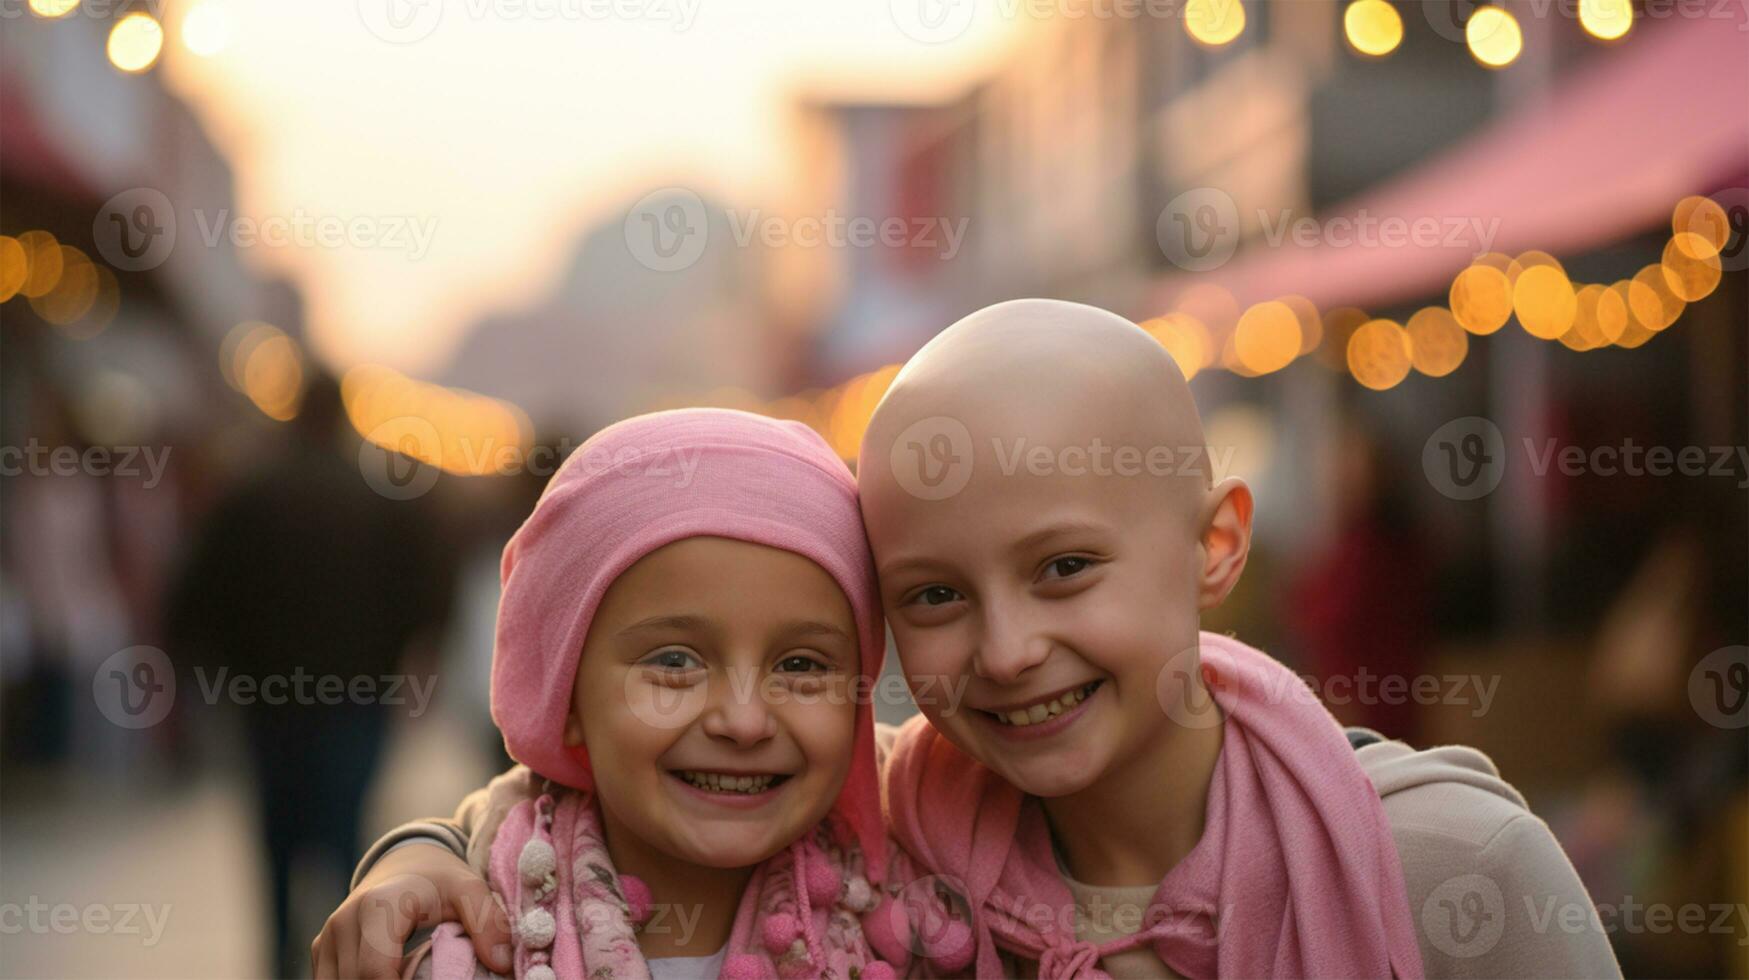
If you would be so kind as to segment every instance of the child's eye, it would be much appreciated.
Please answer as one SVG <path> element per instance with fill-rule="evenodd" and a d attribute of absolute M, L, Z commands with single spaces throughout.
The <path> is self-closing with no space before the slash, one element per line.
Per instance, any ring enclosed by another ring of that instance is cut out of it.
<path fill-rule="evenodd" d="M 1092 560 L 1082 556 L 1066 556 L 1053 559 L 1047 563 L 1041 577 L 1045 579 L 1061 579 L 1070 577 L 1080 573 L 1093 564 Z"/>
<path fill-rule="evenodd" d="M 964 597 L 954 589 L 939 585 L 932 585 L 922 589 L 913 595 L 907 604 L 919 603 L 930 606 L 938 606 L 957 601 Z"/>
<path fill-rule="evenodd" d="M 776 666 L 777 673 L 823 673 L 828 672 L 832 669 L 831 665 L 812 655 L 797 654 L 783 657 Z"/>
<path fill-rule="evenodd" d="M 641 666 L 676 672 L 702 668 L 704 665 L 701 659 L 689 649 L 682 647 L 669 647 L 657 651 L 639 662 Z"/>

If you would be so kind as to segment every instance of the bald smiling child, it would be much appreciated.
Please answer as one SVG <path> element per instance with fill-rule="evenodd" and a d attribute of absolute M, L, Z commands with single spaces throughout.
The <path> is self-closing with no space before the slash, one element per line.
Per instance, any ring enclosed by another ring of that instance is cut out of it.
<path fill-rule="evenodd" d="M 1552 835 L 1482 753 L 1456 746 L 1427 749 L 1343 731 L 1296 674 L 1235 639 L 1200 631 L 1200 616 L 1228 596 L 1247 562 L 1253 495 L 1240 479 L 1212 480 L 1201 423 L 1184 376 L 1158 343 L 1128 320 L 1090 306 L 1037 299 L 994 304 L 947 328 L 910 359 L 875 412 L 862 447 L 857 478 L 884 611 L 921 716 L 882 736 L 888 832 L 931 877 L 925 884 L 886 883 L 919 925 L 895 919 L 883 954 L 915 976 L 1166 977 L 1607 977 L 1621 974 L 1584 888 Z M 474 887 L 457 848 L 510 803 L 477 791 L 452 820 L 410 823 L 374 846 L 340 915 L 358 916 L 360 891 L 398 900 L 375 858 L 408 839 L 393 870 L 437 883 L 406 891 L 422 919 L 442 919 Z M 502 922 L 469 923 L 484 946 L 501 940 Z"/>

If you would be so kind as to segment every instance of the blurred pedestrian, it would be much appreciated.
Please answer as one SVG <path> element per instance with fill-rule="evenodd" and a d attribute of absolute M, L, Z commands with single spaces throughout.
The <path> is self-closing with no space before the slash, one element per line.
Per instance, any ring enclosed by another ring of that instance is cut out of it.
<path fill-rule="evenodd" d="M 333 895 L 310 896 L 310 904 L 331 907 L 344 895 L 344 871 L 356 859 L 361 809 L 377 765 L 386 730 L 388 692 L 408 688 L 393 679 L 411 645 L 434 638 L 445 616 L 448 581 L 424 500 L 391 500 L 373 491 L 361 474 L 336 382 L 319 374 L 308 385 L 282 452 L 218 502 L 198 532 L 169 602 L 168 631 L 178 665 L 203 671 L 199 683 L 239 706 L 259 797 L 260 832 L 269 864 L 276 976 L 307 975 L 306 954 L 293 939 L 293 871 L 305 868 L 332 868 Z"/>

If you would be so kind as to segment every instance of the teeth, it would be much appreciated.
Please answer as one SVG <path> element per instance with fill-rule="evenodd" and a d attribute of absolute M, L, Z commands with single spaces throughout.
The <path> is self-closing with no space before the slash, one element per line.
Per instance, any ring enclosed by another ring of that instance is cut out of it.
<path fill-rule="evenodd" d="M 696 787 L 715 792 L 751 794 L 766 791 L 777 777 L 773 774 L 765 774 L 753 776 L 720 774 L 714 772 L 684 771 L 677 772 L 685 780 Z"/>
<path fill-rule="evenodd" d="M 1004 713 L 995 714 L 999 721 L 1013 726 L 1020 727 L 1036 724 L 1057 716 L 1084 701 L 1098 683 L 1096 682 L 1060 695 L 1048 702 L 1044 702 Z"/>

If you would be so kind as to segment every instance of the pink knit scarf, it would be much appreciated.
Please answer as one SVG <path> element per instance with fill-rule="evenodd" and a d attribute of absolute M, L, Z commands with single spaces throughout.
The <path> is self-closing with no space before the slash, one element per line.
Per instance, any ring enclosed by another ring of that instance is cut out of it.
<path fill-rule="evenodd" d="M 1200 842 L 1162 881 L 1137 934 L 1100 945 L 1076 940 L 1072 897 L 1057 864 L 1041 804 L 972 760 L 919 718 L 904 727 L 886 773 L 890 832 L 920 865 L 961 889 L 971 911 L 971 930 L 933 948 L 932 966 L 950 973 L 974 964 L 979 977 L 1006 973 L 998 950 L 1038 963 L 1040 978 L 1102 977 L 1099 958 L 1148 943 L 1164 963 L 1184 977 L 1422 977 L 1423 970 L 1398 856 L 1379 798 L 1334 719 L 1296 675 L 1268 656 L 1232 639 L 1204 632 L 1200 640 L 1203 675 L 1225 718 L 1223 749 L 1210 786 L 1205 829 Z"/>
<path fill-rule="evenodd" d="M 501 825 L 491 847 L 487 878 L 512 919 L 514 975 L 525 980 L 554 980 L 559 977 L 595 980 L 648 980 L 649 972 L 635 932 L 651 915 L 652 897 L 639 878 L 617 875 L 608 854 L 593 801 L 586 793 L 561 790 L 516 804 Z M 841 849 L 823 825 L 753 871 L 735 919 L 721 976 L 730 980 L 758 980 L 771 977 L 894 980 L 895 969 L 878 959 L 863 936 L 861 916 L 890 918 L 878 888 L 869 884 L 858 848 Z M 469 980 L 482 975 L 469 941 L 456 923 L 446 923 L 435 932 L 425 973 L 437 980 Z"/>

